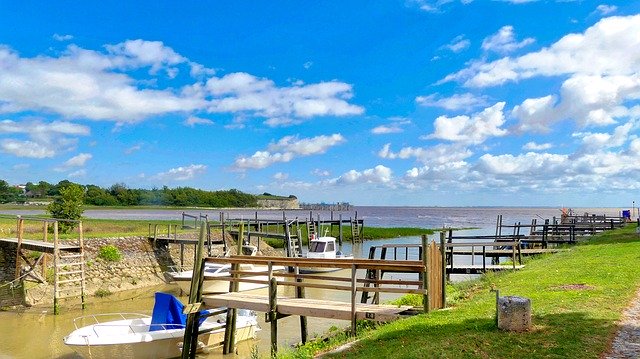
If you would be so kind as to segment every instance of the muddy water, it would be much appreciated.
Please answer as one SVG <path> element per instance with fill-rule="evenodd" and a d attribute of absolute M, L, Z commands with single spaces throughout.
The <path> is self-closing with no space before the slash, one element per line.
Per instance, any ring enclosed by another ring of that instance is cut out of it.
<path fill-rule="evenodd" d="M 167 292 L 179 296 L 186 303 L 186 297 L 182 296 L 176 286 L 166 285 L 117 293 L 105 298 L 90 298 L 86 310 L 82 310 L 77 300 L 72 300 L 63 307 L 60 315 L 53 315 L 51 307 L 34 307 L 22 310 L 0 312 L 0 359 L 17 358 L 36 358 L 76 359 L 81 358 L 62 343 L 63 338 L 74 330 L 73 319 L 80 316 L 92 314 L 120 312 L 137 313 L 151 315 L 154 292 L 159 291 Z M 255 340 L 245 342 L 238 344 L 238 357 L 243 358 L 250 357 L 251 351 L 257 349 L 261 357 L 269 357 L 270 339 L 269 324 L 264 322 L 264 313 L 258 313 L 259 322 L 262 329 Z M 279 345 L 281 349 L 300 341 L 300 329 L 298 317 L 288 317 L 278 321 L 278 329 Z M 318 318 L 308 318 L 308 337 L 318 336 L 333 327 L 348 327 L 350 322 Z M 328 299 L 349 302 L 349 293 L 323 290 L 306 289 L 308 298 Z M 198 355 L 198 358 L 223 358 L 220 347 L 207 354 Z M 294 297 L 293 286 L 280 294 Z M 350 277 L 350 271 L 346 270 L 333 273 L 345 277 Z M 266 289 L 261 289 L 253 292 L 266 294 Z"/>

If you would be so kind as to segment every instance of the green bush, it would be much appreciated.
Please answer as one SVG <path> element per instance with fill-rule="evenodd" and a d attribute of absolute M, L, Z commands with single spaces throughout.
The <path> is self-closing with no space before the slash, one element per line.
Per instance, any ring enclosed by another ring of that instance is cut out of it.
<path fill-rule="evenodd" d="M 108 245 L 104 246 L 99 249 L 98 258 L 100 258 L 106 261 L 113 262 L 117 262 L 121 260 L 122 258 L 122 254 L 121 252 L 116 246 L 112 245 Z"/>
<path fill-rule="evenodd" d="M 101 298 L 106 297 L 112 295 L 112 293 L 107 289 L 99 289 L 94 292 L 95 296 Z"/>

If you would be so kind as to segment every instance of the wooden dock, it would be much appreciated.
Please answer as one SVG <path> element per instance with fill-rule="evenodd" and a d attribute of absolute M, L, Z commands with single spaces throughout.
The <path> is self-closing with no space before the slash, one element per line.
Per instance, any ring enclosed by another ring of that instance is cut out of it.
<path fill-rule="evenodd" d="M 0 242 L 8 243 L 12 243 L 16 245 L 21 242 L 21 249 L 36 251 L 46 253 L 53 254 L 56 247 L 55 243 L 51 242 L 45 242 L 41 240 L 22 239 L 14 238 L 0 238 Z M 61 251 L 78 253 L 81 251 L 81 247 L 79 245 L 71 244 L 59 243 L 57 247 Z"/>
<path fill-rule="evenodd" d="M 231 277 L 213 277 L 206 280 L 220 280 L 230 282 L 230 292 L 225 294 L 205 295 L 199 294 L 198 302 L 202 302 L 208 307 L 225 307 L 230 308 L 227 318 L 227 327 L 223 352 L 227 354 L 233 352 L 234 345 L 233 332 L 236 309 L 248 309 L 266 313 L 267 320 L 270 324 L 272 355 L 277 352 L 277 319 L 292 315 L 300 316 L 301 334 L 303 344 L 307 339 L 307 317 L 318 317 L 351 321 L 351 334 L 356 334 L 356 320 L 388 321 L 445 306 L 444 252 L 434 243 L 428 243 L 426 234 L 422 238 L 422 251 L 428 254 L 418 261 L 399 261 L 360 259 L 316 259 L 304 258 L 240 256 L 203 258 L 200 268 L 207 263 L 231 264 Z M 417 293 L 423 295 L 423 306 L 422 310 L 404 306 L 357 303 L 356 298 L 358 292 L 365 293 Z M 327 300 L 306 297 L 305 288 L 316 288 L 324 290 L 342 291 L 350 293 L 350 302 Z M 260 283 L 267 282 L 269 286 L 269 295 L 237 293 L 240 282 Z M 346 269 L 351 271 L 351 276 L 347 278 L 329 273 L 315 274 L 302 274 L 300 269 L 317 267 Z M 417 275 L 417 280 L 395 279 L 381 279 L 381 272 L 412 273 Z M 285 286 L 295 287 L 295 297 L 277 296 L 278 289 Z M 267 269 L 264 273 L 242 270 L 240 264 L 251 264 Z M 273 273 L 274 266 L 283 266 L 291 268 L 289 273 Z M 358 270 L 376 274 L 372 277 L 357 278 Z M 197 336 L 197 332 L 185 333 L 185 341 L 190 337 Z M 255 277 L 265 275 L 266 280 L 262 281 Z M 203 277 L 192 283 L 202 283 Z"/>
<path fill-rule="evenodd" d="M 277 297 L 277 304 L 275 310 L 281 315 L 291 315 L 317 317 L 341 320 L 352 320 L 352 314 L 351 307 L 344 302 L 301 298 Z M 269 298 L 265 296 L 237 292 L 212 295 L 203 295 L 203 301 L 207 307 L 223 307 L 252 310 L 265 313 L 270 311 Z M 379 305 L 357 303 L 355 309 L 356 320 L 371 320 L 385 322 L 397 319 L 401 317 L 415 315 L 416 311 L 411 306 Z"/>

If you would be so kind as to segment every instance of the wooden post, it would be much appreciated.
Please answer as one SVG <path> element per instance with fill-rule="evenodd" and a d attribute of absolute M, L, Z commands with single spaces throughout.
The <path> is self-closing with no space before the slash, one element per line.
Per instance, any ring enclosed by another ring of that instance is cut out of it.
<path fill-rule="evenodd" d="M 21 251 L 23 236 L 24 221 L 21 216 L 17 216 L 17 243 L 16 262 L 15 275 L 15 279 L 19 278 L 21 273 Z"/>
<path fill-rule="evenodd" d="M 84 245 L 83 230 L 83 225 L 81 220 L 78 224 L 79 238 L 79 242 L 81 258 L 80 257 L 81 263 L 81 303 L 82 309 L 86 309 L 85 298 L 85 269 Z M 46 239 L 46 233 L 45 236 Z"/>
<path fill-rule="evenodd" d="M 307 342 L 307 337 L 308 333 L 307 328 L 307 316 L 300 316 L 301 341 L 303 344 Z M 296 286 L 296 298 L 305 298 L 305 288 L 301 286 Z M 294 272 L 296 276 L 296 282 L 302 282 L 302 278 L 298 278 L 299 272 L 299 266 L 294 266 Z"/>
<path fill-rule="evenodd" d="M 428 240 L 427 235 L 422 235 L 422 255 L 423 271 L 422 275 L 423 289 L 423 308 L 425 313 L 429 313 L 430 309 L 429 282 L 429 275 L 428 271 L 429 265 L 428 244 Z"/>
<path fill-rule="evenodd" d="M 53 268 L 54 270 L 54 315 L 59 314 L 59 294 L 58 273 L 59 259 L 58 222 L 56 221 L 53 223 L 54 227 L 54 250 L 53 254 L 54 264 Z"/>
<path fill-rule="evenodd" d="M 351 269 L 351 336 L 356 336 L 357 332 L 356 311 L 356 300 L 357 286 L 356 288 L 357 283 L 356 278 L 357 269 L 355 264 L 352 264 Z"/>
<path fill-rule="evenodd" d="M 277 337 L 277 279 L 274 277 L 272 277 L 269 282 L 269 311 L 268 315 L 270 323 L 271 335 L 271 357 L 275 359 L 277 352 L 278 348 Z"/>
<path fill-rule="evenodd" d="M 42 263 L 41 266 L 41 270 L 42 278 L 46 278 L 47 260 L 47 255 L 43 253 Z M 46 220 L 44 221 L 43 222 L 43 239 L 46 244 L 48 241 L 48 221 Z M 84 304 L 84 299 L 83 302 Z"/>
<path fill-rule="evenodd" d="M 339 242 L 340 250 L 342 250 L 343 237 L 342 220 L 342 214 L 339 214 L 339 224 L 338 228 L 339 234 L 339 238 L 338 236 Z"/>
<path fill-rule="evenodd" d="M 204 246 L 205 228 L 201 226 L 200 233 L 196 250 L 196 260 L 195 260 L 192 274 L 192 278 L 189 296 L 189 305 L 201 302 L 204 265 L 203 256 Z M 198 322 L 199 312 L 188 313 L 183 342 L 182 359 L 195 358 L 197 349 L 198 333 Z"/>
<path fill-rule="evenodd" d="M 442 284 L 441 282 L 442 288 L 442 303 L 443 308 L 446 308 L 446 247 L 445 234 L 442 230 L 440 233 L 440 240 L 441 260 L 442 258 L 441 266 L 442 276 L 441 275 Z"/>
<path fill-rule="evenodd" d="M 235 344 L 236 340 L 235 337 L 237 326 L 237 308 L 228 308 L 227 313 L 225 333 L 225 339 L 224 343 L 223 354 L 227 354 L 235 352 Z M 239 287 L 239 283 L 237 280 L 239 277 L 238 270 L 239 272 L 239 264 L 234 262 L 231 266 L 231 270 L 234 274 L 233 273 L 232 278 L 236 280 L 230 282 L 229 287 L 230 285 L 229 292 L 237 292 Z"/>

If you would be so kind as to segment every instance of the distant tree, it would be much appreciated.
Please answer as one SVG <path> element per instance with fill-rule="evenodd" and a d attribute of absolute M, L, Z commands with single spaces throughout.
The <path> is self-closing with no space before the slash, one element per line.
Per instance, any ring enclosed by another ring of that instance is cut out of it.
<path fill-rule="evenodd" d="M 62 233 L 66 233 L 74 229 L 78 225 L 75 221 L 80 219 L 84 210 L 83 209 L 84 191 L 81 186 L 72 183 L 59 189 L 60 195 L 46 208 L 53 218 L 72 220 L 74 221 L 64 221 L 59 222 L 59 229 Z"/>
<path fill-rule="evenodd" d="M 22 193 L 21 190 L 10 185 L 4 180 L 0 180 L 0 203 L 4 203 L 13 202 L 17 201 Z"/>

